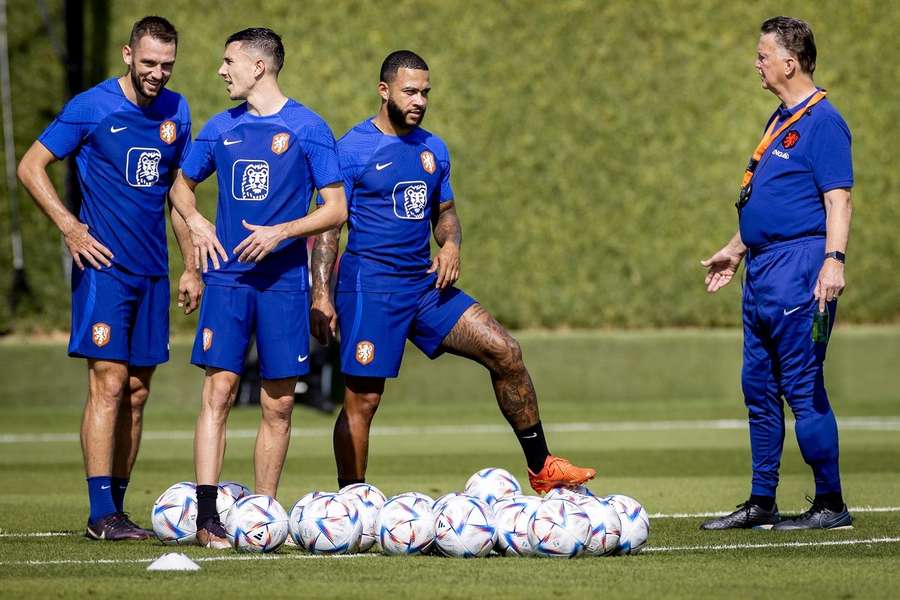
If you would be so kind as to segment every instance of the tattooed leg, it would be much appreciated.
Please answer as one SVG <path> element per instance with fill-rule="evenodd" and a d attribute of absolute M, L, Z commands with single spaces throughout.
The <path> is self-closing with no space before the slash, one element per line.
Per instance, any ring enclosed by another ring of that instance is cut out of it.
<path fill-rule="evenodd" d="M 518 342 L 479 304 L 475 304 L 467 309 L 442 343 L 442 348 L 447 352 L 474 360 L 487 368 L 490 373 L 496 398 L 501 411 L 508 422 L 517 432 L 535 425 L 539 420 L 538 404 L 533 384 L 522 358 L 522 352 Z"/>

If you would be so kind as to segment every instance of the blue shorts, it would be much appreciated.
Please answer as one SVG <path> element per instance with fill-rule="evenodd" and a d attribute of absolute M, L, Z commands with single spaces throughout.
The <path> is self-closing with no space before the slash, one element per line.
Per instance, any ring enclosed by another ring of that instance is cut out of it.
<path fill-rule="evenodd" d="M 68 353 L 73 357 L 120 361 L 139 367 L 154 366 L 168 361 L 169 311 L 170 292 L 168 277 L 136 275 L 115 267 L 99 270 L 89 267 L 82 270 L 72 266 L 72 312 L 71 331 Z"/>
<path fill-rule="evenodd" d="M 249 286 L 231 286 L 207 285 L 202 299 L 197 333 L 190 362 L 200 367 L 224 369 L 238 374 L 242 373 L 247 349 L 251 339 L 255 337 L 259 359 L 261 378 L 266 379 L 279 379 L 306 375 L 309 371 L 309 345 L 308 296 L 306 291 L 259 290 Z"/>
<path fill-rule="evenodd" d="M 381 378 L 398 376 L 407 338 L 432 360 L 442 353 L 440 346 L 461 316 L 476 301 L 454 286 L 443 290 L 428 287 L 414 292 L 339 292 L 335 294 L 341 334 L 341 361 L 343 373 L 348 375 Z"/>

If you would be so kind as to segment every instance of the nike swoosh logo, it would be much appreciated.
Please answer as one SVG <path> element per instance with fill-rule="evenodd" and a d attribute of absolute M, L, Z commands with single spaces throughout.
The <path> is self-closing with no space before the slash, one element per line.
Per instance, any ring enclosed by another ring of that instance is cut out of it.
<path fill-rule="evenodd" d="M 532 439 L 537 437 L 537 433 L 534 433 L 529 435 L 524 436 L 523 435 L 521 439 Z"/>
<path fill-rule="evenodd" d="M 223 142 L 225 146 L 229 146 L 235 144 L 240 143 L 243 141 L 241 140 L 224 140 Z"/>
<path fill-rule="evenodd" d="M 386 168 L 392 164 L 392 161 L 384 164 L 376 164 L 376 171 L 380 171 Z"/>
<path fill-rule="evenodd" d="M 110 132 L 115 134 L 128 128 L 125 126 L 117 128 L 113 126 L 110 127 Z"/>
<path fill-rule="evenodd" d="M 107 486 L 101 486 L 102 491 L 103 490 L 110 489 L 111 486 L 109 485 L 105 485 Z"/>
<path fill-rule="evenodd" d="M 783 316 L 787 316 L 797 311 L 801 308 L 802 308 L 802 305 L 790 310 L 784 309 L 783 310 Z"/>
<path fill-rule="evenodd" d="M 308 356 L 309 355 L 298 355 L 297 360 L 302 363 L 303 362 L 307 360 Z"/>

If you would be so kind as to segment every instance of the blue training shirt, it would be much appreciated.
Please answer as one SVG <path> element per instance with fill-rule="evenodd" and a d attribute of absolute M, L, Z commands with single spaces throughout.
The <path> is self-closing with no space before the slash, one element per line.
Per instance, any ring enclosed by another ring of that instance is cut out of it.
<path fill-rule="evenodd" d="M 771 243 L 811 236 L 824 236 L 826 232 L 826 214 L 824 206 L 824 193 L 837 188 L 852 188 L 853 182 L 850 130 L 839 113 L 826 98 L 809 109 L 810 113 L 802 117 L 773 141 L 761 158 L 752 181 L 752 193 L 748 203 L 740 211 L 740 232 L 743 243 L 752 249 L 757 249 Z M 768 121 L 767 126 L 775 119 L 782 123 L 798 111 L 804 110 L 811 96 L 790 110 L 780 106 Z"/>
<path fill-rule="evenodd" d="M 426 273 L 431 264 L 430 250 L 431 220 L 438 204 L 454 200 L 450 180 L 450 159 L 447 147 L 440 138 L 418 126 L 405 136 L 385 135 L 368 118 L 354 127 L 338 141 L 337 146 L 348 202 L 349 241 L 340 263 L 337 291 L 368 291 L 383 292 L 406 291 L 433 284 L 436 275 Z"/>
<path fill-rule="evenodd" d="M 167 194 L 175 173 L 191 146 L 191 122 L 188 104 L 183 96 L 164 88 L 148 107 L 142 108 L 131 102 L 124 94 L 117 80 L 113 77 L 71 99 L 37 140 L 59 160 L 76 151 L 77 174 L 83 197 L 79 219 L 87 225 L 92 236 L 113 252 L 113 264 L 135 274 L 150 276 L 162 276 L 168 273 L 165 208 Z"/>
<path fill-rule="evenodd" d="M 314 190 L 342 181 L 332 132 L 321 117 L 291 98 L 279 112 L 268 116 L 250 114 L 246 103 L 213 116 L 199 134 L 182 168 L 185 176 L 197 182 L 203 181 L 215 170 L 218 174 L 217 236 L 229 255 L 229 261 L 218 270 L 211 269 L 203 276 L 206 283 L 233 286 L 249 285 L 257 288 L 293 291 L 306 290 L 308 286 L 307 251 L 305 237 L 286 240 L 260 262 L 239 263 L 232 250 L 252 233 L 241 224 L 242 219 L 253 225 L 272 225 L 294 220 L 306 215 Z"/>

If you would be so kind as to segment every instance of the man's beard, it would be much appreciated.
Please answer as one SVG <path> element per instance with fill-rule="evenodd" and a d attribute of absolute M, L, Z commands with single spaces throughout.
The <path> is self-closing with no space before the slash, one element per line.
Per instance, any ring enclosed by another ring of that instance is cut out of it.
<path fill-rule="evenodd" d="M 421 108 L 421 115 L 418 122 L 413 125 L 409 125 L 406 120 L 406 115 L 400 107 L 389 98 L 387 99 L 387 110 L 389 118 L 395 128 L 405 129 L 421 125 L 425 115 L 425 109 Z"/>
<path fill-rule="evenodd" d="M 166 82 L 162 82 L 155 94 L 149 94 L 145 92 L 142 81 L 134 68 L 135 67 L 129 67 L 129 73 L 132 84 L 136 94 L 139 98 L 155 98 L 164 87 Z"/>

